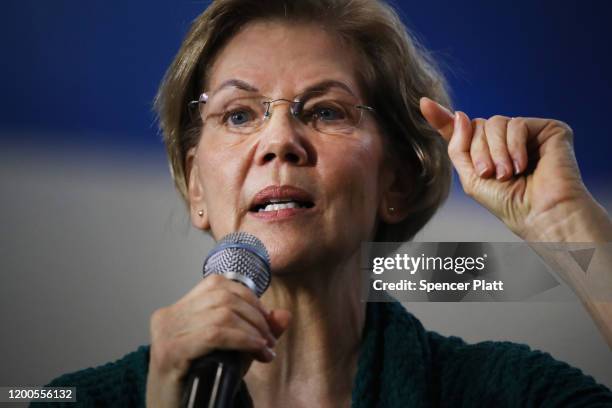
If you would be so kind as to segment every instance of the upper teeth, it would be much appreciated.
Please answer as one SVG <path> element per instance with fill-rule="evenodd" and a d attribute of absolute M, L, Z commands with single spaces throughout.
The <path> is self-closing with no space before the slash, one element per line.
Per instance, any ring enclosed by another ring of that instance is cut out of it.
<path fill-rule="evenodd" d="M 274 200 L 270 200 L 270 203 L 259 209 L 259 212 L 266 211 L 277 211 L 282 209 L 295 208 L 301 208 L 300 204 L 294 201 L 293 201 L 278 203 L 281 200 L 277 200 L 273 199 Z"/>

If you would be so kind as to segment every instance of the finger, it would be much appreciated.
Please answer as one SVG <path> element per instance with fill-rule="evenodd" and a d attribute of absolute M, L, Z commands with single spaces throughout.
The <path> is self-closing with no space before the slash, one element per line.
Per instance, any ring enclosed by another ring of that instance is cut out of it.
<path fill-rule="evenodd" d="M 231 291 L 243 299 L 250 304 L 255 308 L 259 310 L 265 315 L 269 314 L 269 311 L 263 304 L 253 291 L 242 284 L 234 281 L 228 280 L 226 287 Z"/>
<path fill-rule="evenodd" d="M 470 183 L 475 171 L 472 162 L 470 155 L 470 151 L 472 140 L 472 129 L 470 120 L 465 113 L 458 111 L 455 114 L 454 130 L 448 146 L 448 150 L 449 156 L 459 176 L 464 188 Z"/>
<path fill-rule="evenodd" d="M 214 350 L 222 349 L 227 350 L 237 350 L 256 354 L 262 351 L 266 347 L 267 341 L 261 337 L 237 328 L 221 326 L 209 326 L 203 331 L 197 331 L 183 338 L 181 342 L 177 341 L 174 347 L 178 355 L 191 360 L 209 353 Z"/>
<path fill-rule="evenodd" d="M 511 176 L 513 171 L 507 147 L 507 143 L 506 136 L 508 117 L 497 115 L 488 119 L 485 123 L 485 133 L 490 153 L 496 169 L 496 178 L 499 180 L 506 180 Z"/>
<path fill-rule="evenodd" d="M 269 312 L 258 297 L 249 289 L 243 285 L 239 283 L 226 278 L 222 275 L 215 274 L 205 277 L 185 298 L 191 301 L 201 298 L 204 293 L 221 288 L 225 288 L 239 296 L 249 303 L 254 307 L 259 309 L 266 316 Z"/>
<path fill-rule="evenodd" d="M 527 129 L 527 149 L 530 155 L 533 151 L 537 151 L 539 156 L 543 155 L 550 145 L 546 143 L 548 139 L 555 138 L 559 141 L 567 142 L 569 148 L 572 149 L 573 141 L 573 131 L 568 124 L 557 120 L 549 119 L 525 117 L 518 117 L 513 120 L 523 124 Z"/>
<path fill-rule="evenodd" d="M 270 312 L 266 317 L 274 335 L 277 339 L 285 332 L 289 325 L 291 320 L 291 314 L 289 311 L 280 309 L 275 309 L 270 311 Z M 274 351 L 270 348 L 266 348 L 256 356 L 257 360 L 265 362 L 267 358 L 270 362 L 275 356 Z"/>
<path fill-rule="evenodd" d="M 242 328 L 208 326 L 207 329 L 209 333 L 201 331 L 192 335 L 192 336 L 184 341 L 192 342 L 197 341 L 202 342 L 203 337 L 209 341 L 206 348 L 201 348 L 196 345 L 186 347 L 189 353 L 197 357 L 190 357 L 191 360 L 205 355 L 215 350 L 236 350 L 248 354 L 252 358 L 264 363 L 272 361 L 276 357 L 276 353 L 269 347 L 265 339 L 249 331 L 243 331 Z"/>
<path fill-rule="evenodd" d="M 288 327 L 291 321 L 292 316 L 290 312 L 285 310 L 279 309 L 273 309 L 267 317 L 268 322 L 275 337 L 278 338 L 282 335 Z"/>
<path fill-rule="evenodd" d="M 207 299 L 199 306 L 198 310 L 208 313 L 220 313 L 227 314 L 225 310 L 229 310 L 241 320 L 247 323 L 259 332 L 263 337 L 268 339 L 271 347 L 275 342 L 275 337 L 265 316 L 260 310 L 255 308 L 243 299 L 235 294 L 224 289 L 221 289 L 210 293 Z"/>
<path fill-rule="evenodd" d="M 560 121 L 551 119 L 528 117 L 517 117 L 512 119 L 522 123 L 528 129 L 528 142 L 534 139 L 537 145 L 542 145 L 548 137 L 558 134 L 557 132 L 545 132 L 544 129 L 548 127 L 554 129 L 564 134 L 570 142 L 573 142 L 573 132 L 569 125 Z"/>
<path fill-rule="evenodd" d="M 422 97 L 420 100 L 420 110 L 424 117 L 430 125 L 442 135 L 444 139 L 448 142 L 452 136 L 454 124 L 454 114 L 448 109 L 427 97 Z"/>
<path fill-rule="evenodd" d="M 181 324 L 176 325 L 166 334 L 170 337 L 179 337 L 202 331 L 206 331 L 208 328 L 217 326 L 222 327 L 228 327 L 237 328 L 256 336 L 266 338 L 266 336 L 256 327 L 236 313 L 229 305 L 222 305 L 214 308 L 208 307 L 196 312 L 192 310 L 187 311 L 188 319 L 183 318 Z M 178 320 L 178 316 L 174 318 Z"/>
<path fill-rule="evenodd" d="M 508 121 L 507 128 L 507 141 L 508 151 L 512 161 L 515 174 L 519 174 L 526 169 L 528 162 L 527 145 L 528 133 L 528 129 L 524 121 L 513 118 Z"/>
<path fill-rule="evenodd" d="M 489 147 L 486 140 L 484 128 L 485 120 L 481 118 L 472 119 L 472 126 L 474 130 L 473 134 L 473 138 L 470 150 L 470 154 L 475 171 L 480 177 L 487 178 L 493 175 L 495 168 L 489 152 Z"/>
<path fill-rule="evenodd" d="M 259 361 L 264 363 L 271 362 L 276 356 L 276 354 L 274 350 L 268 347 L 264 347 L 263 349 L 255 353 L 253 353 L 253 358 Z"/>

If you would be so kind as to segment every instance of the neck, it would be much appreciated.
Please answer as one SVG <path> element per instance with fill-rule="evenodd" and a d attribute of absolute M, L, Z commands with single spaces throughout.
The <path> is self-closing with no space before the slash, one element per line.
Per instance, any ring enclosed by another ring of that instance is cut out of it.
<path fill-rule="evenodd" d="M 275 348 L 277 356 L 271 363 L 265 364 L 254 362 L 245 378 L 254 401 L 261 401 L 262 406 L 275 406 L 279 403 L 291 401 L 299 405 L 300 399 L 305 406 L 314 401 L 336 401 L 348 398 L 343 404 L 350 403 L 352 383 L 356 370 L 362 332 L 365 321 L 365 304 L 360 301 L 360 288 L 359 255 L 357 254 L 344 265 L 336 265 L 333 270 L 301 271 L 281 276 L 274 276 L 270 287 L 261 299 L 269 309 L 284 309 L 291 312 L 292 318 L 290 326 L 279 340 Z"/>

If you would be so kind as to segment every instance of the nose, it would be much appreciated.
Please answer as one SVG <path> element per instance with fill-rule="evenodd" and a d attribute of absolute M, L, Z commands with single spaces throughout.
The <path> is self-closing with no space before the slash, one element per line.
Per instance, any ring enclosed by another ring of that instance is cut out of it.
<path fill-rule="evenodd" d="M 278 160 L 282 163 L 303 166 L 309 163 L 309 151 L 304 134 L 305 129 L 299 129 L 300 125 L 292 116 L 289 112 L 281 111 L 280 106 L 276 107 L 277 112 L 266 119 L 268 122 L 260 134 L 260 140 L 256 157 L 256 163 L 263 165 Z"/>

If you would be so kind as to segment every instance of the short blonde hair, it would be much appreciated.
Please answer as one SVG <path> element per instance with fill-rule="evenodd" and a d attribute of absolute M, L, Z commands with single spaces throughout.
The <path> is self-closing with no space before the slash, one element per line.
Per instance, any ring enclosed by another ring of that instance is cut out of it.
<path fill-rule="evenodd" d="M 404 169 L 398 176 L 412 185 L 409 201 L 410 215 L 403 222 L 396 224 L 379 223 L 374 239 L 378 241 L 403 241 L 411 239 L 428 221 L 447 197 L 451 179 L 451 168 L 443 139 L 429 126 L 420 113 L 419 102 L 421 97 L 426 96 L 450 107 L 450 100 L 444 79 L 430 55 L 407 30 L 392 7 L 382 1 L 372 0 L 216 0 L 194 21 L 175 58 L 165 75 L 156 97 L 155 104 L 175 184 L 182 197 L 188 202 L 185 162 L 188 150 L 198 144 L 201 123 L 191 120 L 187 102 L 197 99 L 206 87 L 210 69 L 218 52 L 247 23 L 263 20 L 316 23 L 354 48 L 361 59 L 361 66 L 357 71 L 359 84 L 365 98 L 365 104 L 375 107 L 377 123 L 385 138 L 387 156 Z"/>

